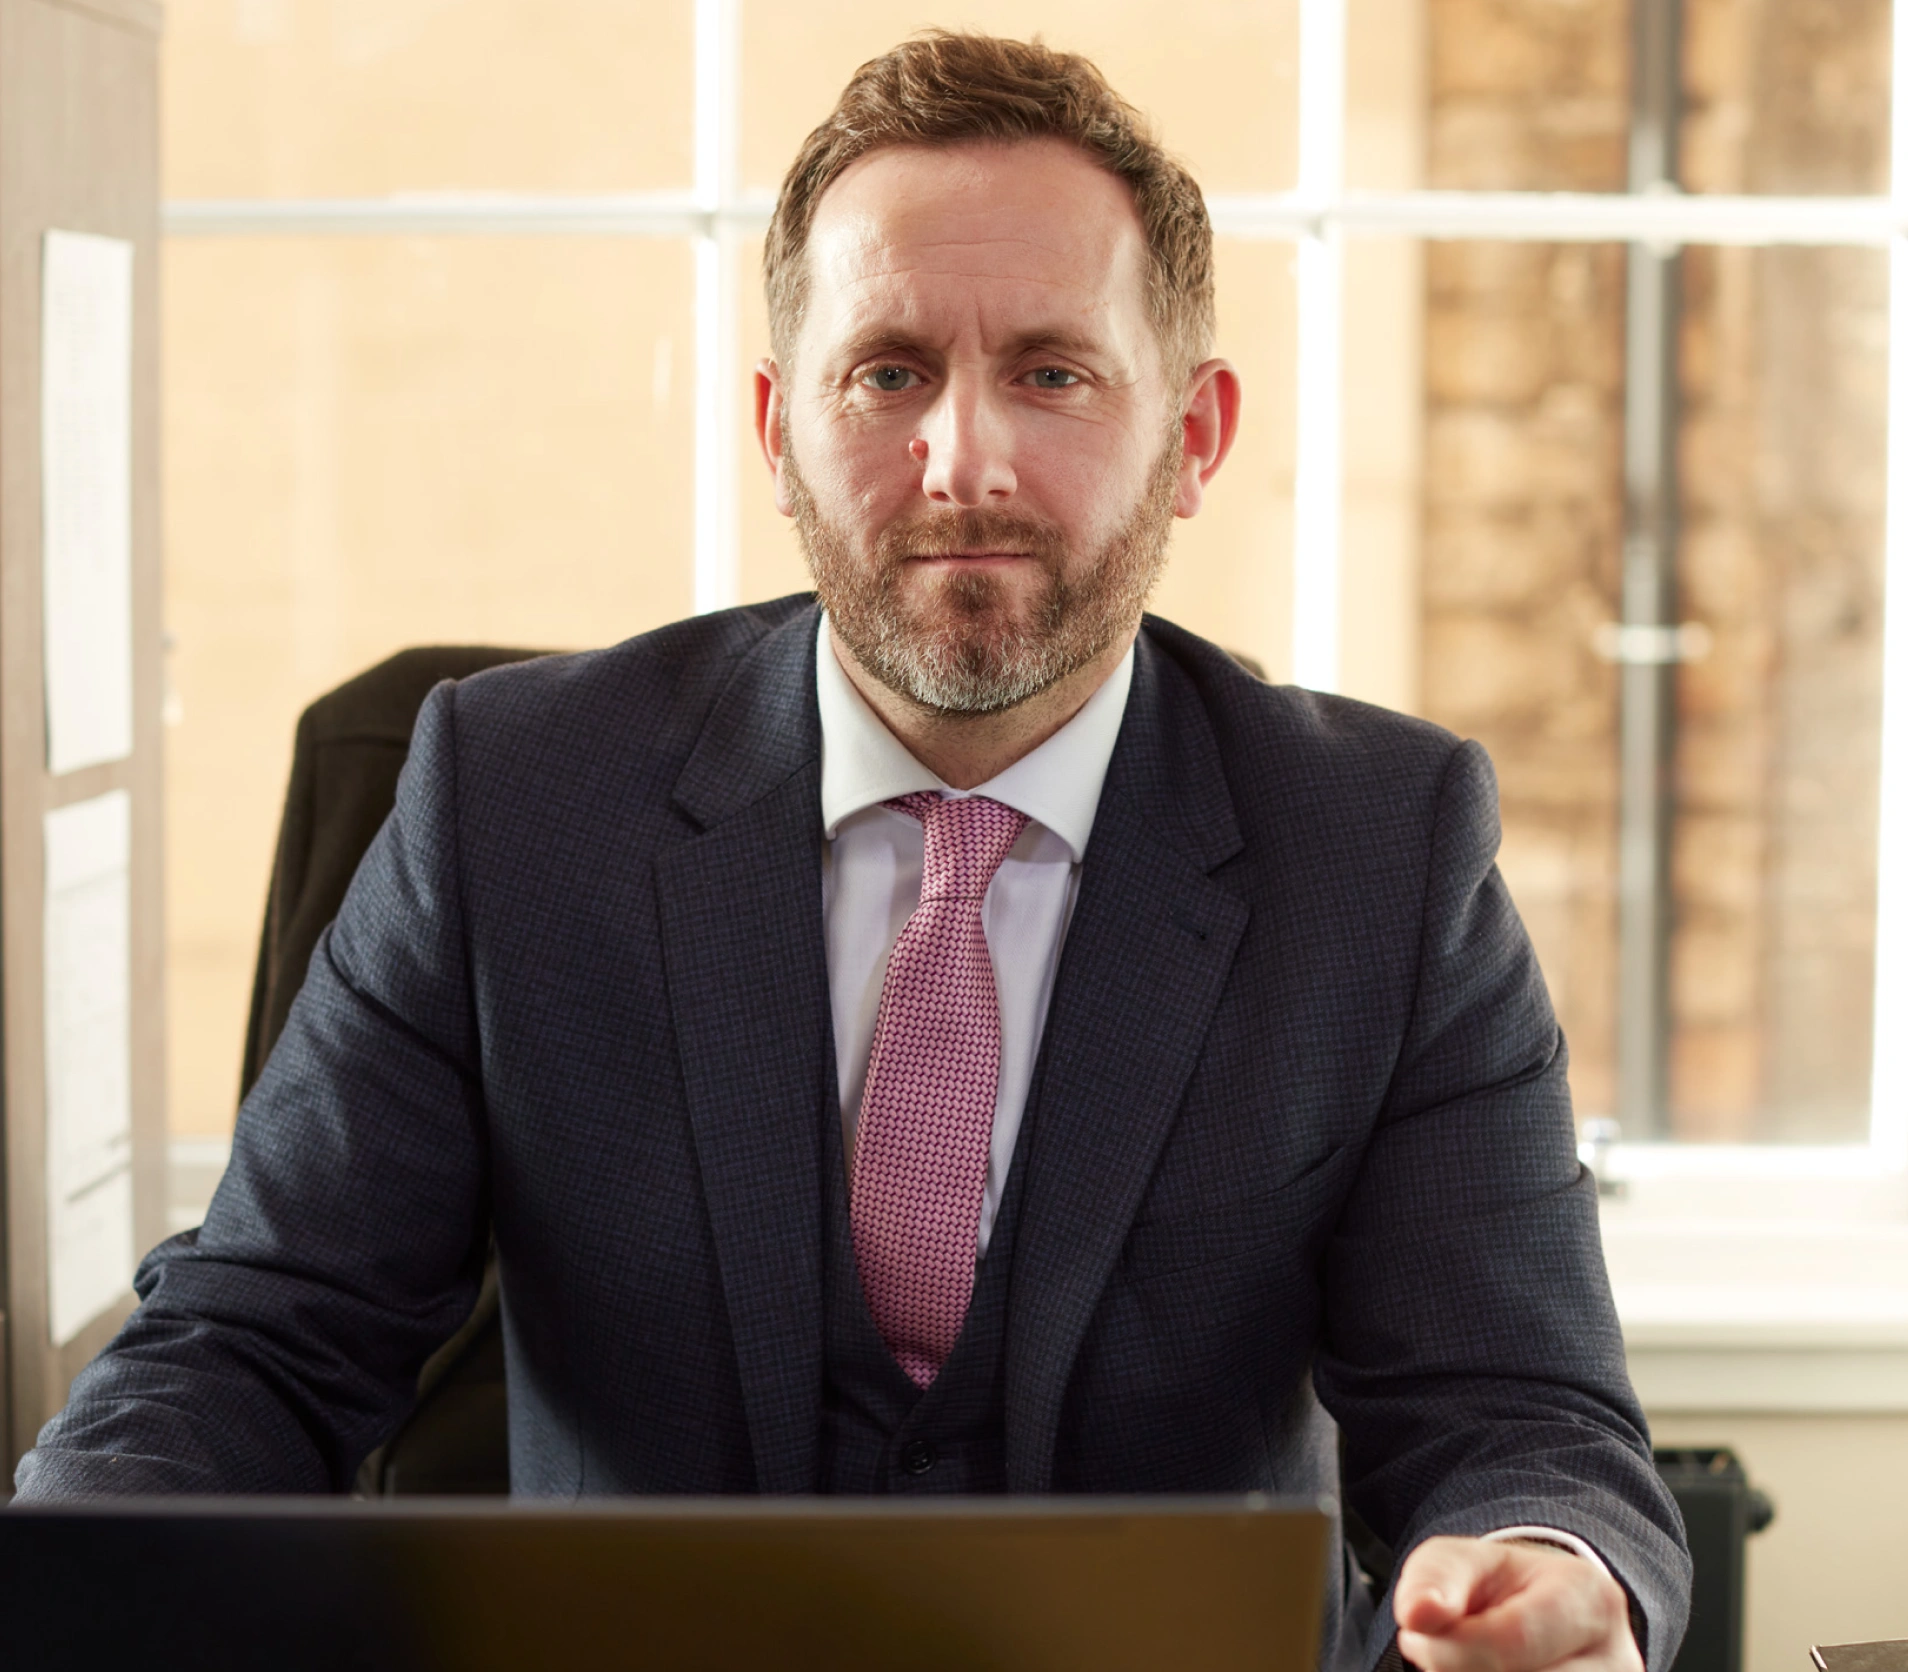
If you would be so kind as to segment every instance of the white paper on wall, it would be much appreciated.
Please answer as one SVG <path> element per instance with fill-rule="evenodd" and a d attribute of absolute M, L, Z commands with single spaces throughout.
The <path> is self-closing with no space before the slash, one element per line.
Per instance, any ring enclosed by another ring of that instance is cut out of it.
<path fill-rule="evenodd" d="M 42 304 L 42 485 L 43 595 L 48 771 L 55 775 L 130 755 L 133 742 L 131 457 L 132 446 L 133 246 L 125 240 L 50 230 L 44 240 Z"/>
<path fill-rule="evenodd" d="M 62 1346 L 129 1288 L 135 1259 L 132 1213 L 130 892 L 131 796 L 120 789 L 45 815 L 45 927 L 44 960 L 48 1265 L 50 1335 Z"/>

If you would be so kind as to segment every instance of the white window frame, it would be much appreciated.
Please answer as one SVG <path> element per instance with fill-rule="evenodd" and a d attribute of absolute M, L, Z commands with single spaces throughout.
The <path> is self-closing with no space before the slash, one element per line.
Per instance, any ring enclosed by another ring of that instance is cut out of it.
<path fill-rule="evenodd" d="M 1292 663 L 1298 683 L 1329 691 L 1339 684 L 1344 466 L 1343 334 L 1344 240 L 1355 237 L 1870 247 L 1888 251 L 1890 270 L 1884 659 L 1873 1074 L 1869 1141 L 1845 1146 L 1620 1145 L 1613 1167 L 1628 1191 L 1606 1208 L 1606 1242 L 1626 1320 L 1667 1350 L 1715 1340 L 1715 1319 L 1735 1315 L 1764 1350 L 1885 1351 L 1889 1409 L 1908 1409 L 1908 118 L 1908 19 L 1895 29 L 1890 196 L 1835 197 L 1348 190 L 1345 180 L 1347 0 L 1299 0 L 1298 180 L 1292 192 L 1210 198 L 1214 228 L 1223 236 L 1291 241 L 1297 245 L 1297 454 L 1295 475 Z M 699 612 L 739 601 L 737 440 L 742 392 L 735 248 L 767 225 L 772 199 L 742 190 L 738 172 L 741 53 L 739 0 L 695 0 L 694 183 L 688 192 L 582 195 L 406 193 L 375 199 L 170 201 L 163 209 L 167 234 L 583 234 L 693 240 L 695 249 L 694 599 Z M 1781 1247 L 1790 1284 L 1744 1279 L 1768 1246 Z M 1852 1258 L 1857 1237 L 1868 1282 L 1855 1297 L 1839 1279 Z M 1707 1398 L 1725 1391 L 1715 1376 L 1689 1381 Z M 1759 1313 L 1750 1289 L 1788 1297 Z"/>

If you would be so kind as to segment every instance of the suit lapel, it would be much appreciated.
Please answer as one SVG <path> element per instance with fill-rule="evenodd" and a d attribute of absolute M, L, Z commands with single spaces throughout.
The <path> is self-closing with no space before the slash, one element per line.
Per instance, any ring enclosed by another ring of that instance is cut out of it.
<path fill-rule="evenodd" d="M 811 1492 L 817 1485 L 822 1356 L 820 1119 L 831 1099 L 830 1018 L 820 892 L 819 728 L 814 690 L 815 615 L 806 611 L 757 645 L 714 710 L 676 788 L 676 802 L 703 831 L 658 857 L 656 871 L 665 968 L 704 1192 L 718 1253 L 760 1490 L 772 1493 Z"/>
<path fill-rule="evenodd" d="M 1064 1391 L 1082 1338 L 1124 1241 L 1204 1042 L 1247 920 L 1248 906 L 1206 874 L 1242 845 L 1211 728 L 1189 679 L 1141 634 L 1132 692 L 1100 801 L 1044 1033 L 1033 1093 L 1007 1325 L 1006 1439 L 1008 1487 L 1017 1493 L 1049 1490 Z"/>

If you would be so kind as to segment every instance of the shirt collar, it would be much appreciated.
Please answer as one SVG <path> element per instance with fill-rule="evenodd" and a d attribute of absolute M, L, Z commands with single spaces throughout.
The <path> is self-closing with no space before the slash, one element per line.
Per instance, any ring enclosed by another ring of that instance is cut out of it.
<path fill-rule="evenodd" d="M 832 840 L 844 820 L 869 807 L 906 794 L 935 790 L 947 795 L 981 794 L 1016 809 L 1053 832 L 1069 847 L 1074 864 L 1082 861 L 1131 685 L 1135 654 L 1132 647 L 1077 713 L 1041 745 L 990 780 L 965 793 L 951 789 L 906 749 L 857 691 L 834 655 L 825 612 L 820 619 L 816 664 L 822 750 L 821 802 L 825 837 Z"/>

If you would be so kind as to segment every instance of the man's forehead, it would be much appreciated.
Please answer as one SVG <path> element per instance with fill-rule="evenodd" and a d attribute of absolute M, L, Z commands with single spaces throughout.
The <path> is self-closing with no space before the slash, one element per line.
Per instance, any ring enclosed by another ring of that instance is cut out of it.
<path fill-rule="evenodd" d="M 1050 315 L 1052 328 L 1081 327 L 1089 315 L 1105 316 L 1143 307 L 1145 240 L 1129 188 L 1065 142 L 1040 140 L 1011 144 L 969 144 L 945 148 L 889 147 L 862 158 L 829 187 L 817 208 L 809 239 L 811 316 L 827 315 L 831 331 L 854 329 L 878 312 L 921 315 L 962 297 L 978 308 Z"/>

